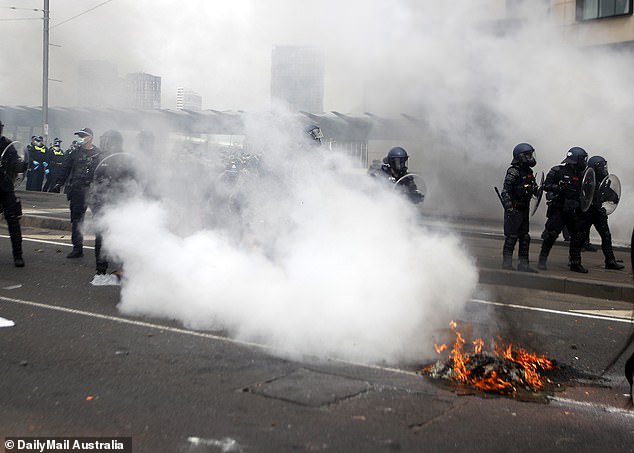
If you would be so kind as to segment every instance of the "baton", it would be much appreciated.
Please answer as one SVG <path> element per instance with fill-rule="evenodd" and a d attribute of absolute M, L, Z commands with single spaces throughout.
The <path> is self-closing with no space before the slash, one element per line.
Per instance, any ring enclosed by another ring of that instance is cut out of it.
<path fill-rule="evenodd" d="M 503 208 L 506 210 L 504 202 L 498 189 L 495 185 L 494 188 L 494 189 Z"/>

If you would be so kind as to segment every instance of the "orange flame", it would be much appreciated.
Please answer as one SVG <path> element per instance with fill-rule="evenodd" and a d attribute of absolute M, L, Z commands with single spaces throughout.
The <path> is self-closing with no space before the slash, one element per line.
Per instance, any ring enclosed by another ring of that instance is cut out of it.
<path fill-rule="evenodd" d="M 455 321 L 451 321 L 450 326 L 456 335 L 456 339 L 450 353 L 453 364 L 453 372 L 455 379 L 486 391 L 516 392 L 515 384 L 502 379 L 495 370 L 491 370 L 487 375 L 481 377 L 471 376 L 472 372 L 467 366 L 473 356 L 463 350 L 465 341 L 461 334 Z M 540 371 L 552 370 L 554 366 L 552 361 L 541 355 L 532 354 L 520 347 L 514 352 L 512 343 L 502 347 L 496 340 L 494 346 L 494 352 L 496 356 L 515 363 L 520 366 L 523 372 L 524 383 L 534 391 L 541 389 L 546 380 L 540 375 Z M 479 338 L 473 341 L 473 354 L 478 354 L 482 352 L 485 342 Z M 436 350 L 439 354 L 448 348 L 445 344 L 439 346 L 434 344 Z"/>

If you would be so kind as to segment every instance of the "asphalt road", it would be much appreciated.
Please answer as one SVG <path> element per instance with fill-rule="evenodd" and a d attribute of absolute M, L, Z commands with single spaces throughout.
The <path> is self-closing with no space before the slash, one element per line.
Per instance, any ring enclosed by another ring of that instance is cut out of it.
<path fill-rule="evenodd" d="M 363 452 L 378 451 L 634 451 L 634 412 L 626 409 L 628 385 L 621 375 L 622 361 L 601 380 L 598 375 L 632 331 L 632 302 L 585 298 L 575 295 L 483 285 L 468 306 L 462 322 L 478 334 L 495 335 L 554 359 L 575 375 L 551 391 L 538 394 L 529 401 L 477 393 L 431 381 L 416 372 L 424 363 L 401 364 L 397 367 L 366 366 L 338 361 L 292 361 L 280 358 L 264 346 L 231 341 L 221 332 L 193 332 L 170 320 L 125 316 L 117 311 L 119 287 L 91 287 L 94 263 L 90 249 L 80 260 L 64 259 L 70 249 L 68 233 L 25 228 L 25 269 L 13 268 L 6 230 L 0 230 L 0 317 L 16 322 L 14 327 L 0 328 L 0 436 L 131 436 L 134 452 L 307 451 Z"/>

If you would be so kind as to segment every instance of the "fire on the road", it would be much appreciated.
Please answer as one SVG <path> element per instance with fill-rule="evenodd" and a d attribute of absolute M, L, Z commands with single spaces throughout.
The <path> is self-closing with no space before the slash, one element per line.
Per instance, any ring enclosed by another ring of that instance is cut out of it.
<path fill-rule="evenodd" d="M 498 342 L 494 342 L 493 352 L 483 352 L 485 342 L 479 337 L 472 342 L 472 351 L 465 351 L 466 342 L 455 321 L 451 321 L 450 326 L 456 338 L 446 361 L 439 361 L 422 369 L 421 373 L 436 379 L 444 379 L 463 383 L 483 391 L 507 394 L 514 394 L 520 389 L 536 391 L 540 390 L 548 379 L 543 376 L 542 372 L 554 369 L 555 365 L 545 356 L 530 353 L 520 347 L 515 347 L 511 344 L 502 347 Z M 435 344 L 434 347 L 439 354 L 448 349 L 446 344 Z"/>

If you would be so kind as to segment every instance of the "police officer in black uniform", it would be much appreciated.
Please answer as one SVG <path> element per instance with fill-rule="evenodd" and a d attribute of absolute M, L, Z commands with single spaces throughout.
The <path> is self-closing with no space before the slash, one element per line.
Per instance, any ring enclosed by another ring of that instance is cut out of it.
<path fill-rule="evenodd" d="M 99 216 L 107 206 L 120 202 L 131 188 L 133 182 L 139 182 L 139 175 L 129 154 L 123 152 L 123 136 L 118 130 L 107 130 L 100 138 L 101 155 L 94 174 L 94 180 L 91 186 L 89 196 L 89 206 L 95 216 Z M 95 246 L 96 276 L 105 275 L 108 269 L 109 263 L 102 250 L 103 238 L 102 233 L 98 228 L 95 235 Z M 120 274 L 120 268 L 114 272 Z"/>
<path fill-rule="evenodd" d="M 59 176 L 65 157 L 65 151 L 61 147 L 62 140 L 56 137 L 53 142 L 53 146 L 49 150 L 48 166 L 44 173 L 47 173 L 46 181 L 43 188 L 43 192 L 51 192 Z"/>
<path fill-rule="evenodd" d="M 28 157 L 29 161 L 28 165 L 29 167 L 27 175 L 26 190 L 31 191 L 42 191 L 42 187 L 46 169 L 48 165 L 48 151 L 43 142 L 43 136 L 32 136 L 31 144 L 27 148 Z"/>
<path fill-rule="evenodd" d="M 58 193 L 69 177 L 70 179 L 67 197 L 70 202 L 70 217 L 72 228 L 71 238 L 74 249 L 68 254 L 66 258 L 78 258 L 83 256 L 83 235 L 81 229 L 83 221 L 88 205 L 88 192 L 93 181 L 95 169 L 99 162 L 101 152 L 99 148 L 93 144 L 93 132 L 89 127 L 75 132 L 78 137 L 79 148 L 73 151 L 63 163 L 60 174 L 52 191 Z"/>
<path fill-rule="evenodd" d="M 584 237 L 589 239 L 589 233 L 592 226 L 595 227 L 601 238 L 601 246 L 604 256 L 606 269 L 620 270 L 624 268 L 624 265 L 617 262 L 613 251 L 611 233 L 608 224 L 608 216 L 605 210 L 600 204 L 604 201 L 613 201 L 618 203 L 618 194 L 608 187 L 605 195 L 608 200 L 599 200 L 600 195 L 598 190 L 595 190 L 593 201 L 590 207 L 583 217 L 585 222 L 584 227 Z M 588 167 L 593 168 L 595 172 L 596 180 L 598 185 L 602 181 L 609 175 L 607 161 L 601 156 L 592 156 L 588 161 Z"/>
<path fill-rule="evenodd" d="M 536 165 L 535 152 L 533 146 L 527 143 L 519 143 L 513 150 L 513 159 L 510 166 L 507 170 L 501 194 L 502 202 L 505 210 L 504 217 L 504 228 L 505 240 L 503 248 L 503 257 L 502 268 L 507 269 L 513 269 L 512 261 L 515 245 L 519 239 L 518 254 L 519 258 L 518 271 L 529 272 L 538 272 L 529 265 L 529 248 L 530 244 L 529 225 L 529 219 L 530 203 L 532 196 L 538 193 L 539 188 L 535 180 L 532 168 Z"/>
<path fill-rule="evenodd" d="M 413 177 L 401 179 L 408 174 L 408 166 L 407 168 L 408 156 L 407 151 L 401 147 L 392 147 L 389 151 L 386 157 L 383 158 L 383 162 L 380 167 L 373 165 L 368 170 L 368 176 L 383 178 L 387 181 L 394 183 L 401 180 L 399 184 L 411 202 L 416 204 L 420 203 L 424 200 L 424 196 L 418 189 Z"/>
<path fill-rule="evenodd" d="M 546 225 L 542 237 L 543 241 L 539 257 L 538 268 L 542 270 L 547 270 L 547 260 L 549 253 L 557 238 L 562 231 L 564 225 L 568 228 L 571 238 L 569 249 L 569 266 L 572 271 L 582 273 L 588 273 L 587 269 L 581 264 L 581 251 L 585 237 L 583 227 L 583 214 L 581 210 L 582 178 L 587 165 L 588 154 L 583 148 L 573 147 L 568 152 L 561 165 L 554 166 L 549 172 L 545 180 L 543 188 L 547 195 L 548 204 Z"/>
<path fill-rule="evenodd" d="M 0 121 L 0 205 L 3 210 L 10 236 L 15 267 L 23 267 L 25 265 L 22 254 L 22 239 L 20 223 L 20 219 L 22 212 L 20 200 L 15 195 L 14 181 L 18 173 L 24 173 L 28 167 L 28 163 L 22 160 L 14 146 L 11 145 L 11 141 L 2 135 L 4 124 Z"/>

